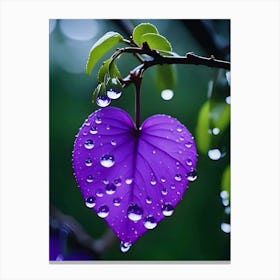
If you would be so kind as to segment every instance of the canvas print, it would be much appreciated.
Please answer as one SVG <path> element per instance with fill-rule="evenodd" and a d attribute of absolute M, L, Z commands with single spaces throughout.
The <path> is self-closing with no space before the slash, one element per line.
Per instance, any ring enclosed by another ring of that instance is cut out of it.
<path fill-rule="evenodd" d="M 230 261 L 230 85 L 230 19 L 224 19 L 120 19 L 49 19 L 50 156 L 50 171 L 49 262 L 81 261 Z"/>

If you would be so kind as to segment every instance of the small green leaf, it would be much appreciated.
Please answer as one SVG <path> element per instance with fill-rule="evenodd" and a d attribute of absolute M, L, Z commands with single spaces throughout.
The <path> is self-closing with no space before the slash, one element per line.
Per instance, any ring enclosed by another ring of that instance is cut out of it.
<path fill-rule="evenodd" d="M 140 45 L 142 44 L 141 38 L 142 36 L 143 35 L 147 33 L 154 33 L 158 34 L 158 32 L 157 28 L 153 25 L 149 23 L 142 23 L 138 25 L 134 28 L 132 35 L 132 39 L 133 37 L 134 42 Z"/>
<path fill-rule="evenodd" d="M 147 42 L 150 48 L 153 49 L 161 50 L 166 51 L 172 51 L 172 48 L 170 42 L 163 36 L 158 34 L 152 33 L 146 33 L 141 36 L 140 42 L 142 43 Z"/>
<path fill-rule="evenodd" d="M 202 106 L 199 113 L 198 117 L 198 121 L 196 129 L 196 140 L 198 148 L 202 153 L 206 154 L 208 151 L 210 147 L 211 143 L 211 136 L 208 131 L 209 129 L 209 115 L 210 105 L 209 101 L 206 101 Z"/>
<path fill-rule="evenodd" d="M 109 59 L 104 61 L 99 70 L 97 76 L 99 82 L 103 82 L 106 74 L 107 74 L 111 77 L 117 77 L 117 78 L 121 77 L 121 75 L 114 61 L 115 60 Z"/>
<path fill-rule="evenodd" d="M 222 176 L 221 182 L 221 186 L 222 190 L 224 190 L 228 192 L 229 196 L 229 202 L 230 200 L 230 165 L 228 165 L 225 169 Z"/>
<path fill-rule="evenodd" d="M 157 65 L 156 70 L 156 84 L 160 92 L 161 91 L 165 89 L 169 89 L 174 90 L 177 81 L 176 78 L 176 69 L 175 65 L 163 64 L 165 65 Z"/>
<path fill-rule="evenodd" d="M 97 62 L 104 54 L 120 42 L 123 38 L 119 33 L 115 32 L 108 32 L 100 38 L 92 47 L 90 51 L 86 66 L 86 73 L 89 75 Z"/>

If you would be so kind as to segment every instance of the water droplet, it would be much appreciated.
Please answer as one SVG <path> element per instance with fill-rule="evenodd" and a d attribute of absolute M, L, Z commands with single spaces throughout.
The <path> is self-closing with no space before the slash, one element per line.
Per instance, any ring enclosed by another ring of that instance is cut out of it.
<path fill-rule="evenodd" d="M 109 210 L 108 206 L 104 205 L 102 205 L 98 210 L 97 215 L 102 218 L 106 218 L 109 214 Z"/>
<path fill-rule="evenodd" d="M 142 207 L 141 209 L 138 205 L 134 203 L 130 203 L 130 206 L 128 207 L 127 214 L 129 219 L 135 222 L 139 221 L 142 217 L 143 212 Z"/>
<path fill-rule="evenodd" d="M 125 183 L 129 185 L 132 184 L 133 180 L 132 178 L 127 178 L 125 181 Z"/>
<path fill-rule="evenodd" d="M 174 211 L 174 207 L 170 204 L 172 203 L 165 203 L 162 208 L 162 212 L 164 216 L 171 216 L 173 213 Z"/>
<path fill-rule="evenodd" d="M 115 179 L 114 182 L 115 186 L 118 186 L 116 187 L 121 186 L 121 179 Z"/>
<path fill-rule="evenodd" d="M 170 89 L 164 89 L 163 91 L 162 89 L 161 95 L 162 99 L 167 100 L 167 101 L 172 99 L 174 95 L 174 92 Z"/>
<path fill-rule="evenodd" d="M 187 148 L 191 148 L 192 147 L 192 143 L 191 142 L 187 142 L 186 144 L 185 142 L 185 147 Z"/>
<path fill-rule="evenodd" d="M 220 192 L 220 197 L 223 199 L 228 199 L 229 197 L 229 195 L 228 191 L 224 190 Z"/>
<path fill-rule="evenodd" d="M 106 95 L 100 95 L 96 98 L 96 102 L 98 106 L 102 107 L 106 107 L 111 103 L 111 99 Z"/>
<path fill-rule="evenodd" d="M 224 206 L 228 206 L 229 204 L 229 199 L 224 199 L 223 198 L 222 203 Z"/>
<path fill-rule="evenodd" d="M 170 187 L 171 189 L 175 189 L 176 188 L 175 185 L 171 185 Z"/>
<path fill-rule="evenodd" d="M 175 180 L 179 182 L 180 180 L 181 182 L 182 178 L 181 174 L 176 174 L 174 178 Z"/>
<path fill-rule="evenodd" d="M 192 160 L 191 159 L 187 159 L 186 163 L 188 166 L 192 166 Z"/>
<path fill-rule="evenodd" d="M 111 88 L 108 90 L 107 91 L 107 96 L 111 99 L 117 99 L 122 95 L 122 91 Z"/>
<path fill-rule="evenodd" d="M 97 134 L 98 130 L 97 132 L 97 127 L 93 126 L 92 126 L 90 130 L 90 133 L 93 134 Z"/>
<path fill-rule="evenodd" d="M 159 180 L 163 183 L 167 182 L 166 181 L 166 178 L 164 177 L 163 177 Z"/>
<path fill-rule="evenodd" d="M 179 133 L 183 131 L 183 127 L 181 126 L 177 126 L 177 128 L 176 129 L 178 133 L 179 131 Z"/>
<path fill-rule="evenodd" d="M 97 116 L 96 115 L 95 122 L 97 124 L 101 124 L 102 122 L 101 117 Z"/>
<path fill-rule="evenodd" d="M 94 180 L 92 175 L 88 175 L 86 179 L 86 180 L 88 183 L 92 183 L 93 181 Z"/>
<path fill-rule="evenodd" d="M 120 247 L 121 252 L 125 253 L 126 252 L 129 250 L 132 244 L 129 242 L 121 242 Z"/>
<path fill-rule="evenodd" d="M 110 130 L 110 125 L 108 125 L 110 124 L 106 125 L 106 130 Z"/>
<path fill-rule="evenodd" d="M 218 135 L 220 133 L 220 129 L 216 127 L 212 129 L 212 134 L 214 135 Z"/>
<path fill-rule="evenodd" d="M 148 229 L 153 229 L 157 226 L 157 222 L 153 215 L 149 215 L 145 218 L 144 222 L 144 226 Z"/>
<path fill-rule="evenodd" d="M 84 143 L 84 147 L 87 149 L 92 149 L 94 147 L 93 140 L 89 139 L 87 139 Z"/>
<path fill-rule="evenodd" d="M 163 188 L 161 192 L 163 195 L 167 195 L 168 191 L 167 192 L 167 188 Z"/>
<path fill-rule="evenodd" d="M 120 199 L 118 198 L 114 198 L 113 200 L 113 204 L 116 206 L 120 206 Z"/>
<path fill-rule="evenodd" d="M 111 141 L 111 145 L 114 146 L 116 146 L 117 145 L 116 140 L 112 139 Z"/>
<path fill-rule="evenodd" d="M 218 160 L 220 159 L 222 155 L 220 150 L 218 149 L 212 149 L 208 151 L 208 157 L 213 160 Z"/>
<path fill-rule="evenodd" d="M 105 167 L 108 168 L 112 167 L 114 164 L 115 163 L 114 158 L 112 155 L 104 155 L 104 156 L 100 158 L 100 164 Z"/>
<path fill-rule="evenodd" d="M 227 208 L 226 206 L 224 210 L 225 214 L 229 215 L 230 213 L 230 209 L 231 211 L 230 206 L 227 206 Z"/>
<path fill-rule="evenodd" d="M 104 194 L 103 193 L 101 190 L 97 190 L 96 192 L 96 196 L 101 197 L 103 197 Z"/>
<path fill-rule="evenodd" d="M 103 183 L 106 185 L 110 184 L 109 183 L 109 180 L 107 179 L 103 179 Z"/>
<path fill-rule="evenodd" d="M 88 167 L 92 166 L 92 164 L 93 164 L 91 159 L 89 158 L 85 160 L 85 165 Z"/>
<path fill-rule="evenodd" d="M 116 191 L 116 186 L 114 184 L 110 184 L 106 186 L 106 193 L 110 195 L 115 193 Z"/>
<path fill-rule="evenodd" d="M 229 96 L 228 95 L 225 99 L 225 100 L 227 104 L 231 104 L 231 97 Z"/>
<path fill-rule="evenodd" d="M 151 182 L 150 180 L 151 185 L 156 185 L 157 182 L 156 181 L 154 177 L 152 177 Z"/>
<path fill-rule="evenodd" d="M 152 202 L 151 198 L 149 197 L 146 198 L 146 203 L 149 204 L 153 203 Z"/>
<path fill-rule="evenodd" d="M 227 71 L 225 74 L 229 87 L 231 84 L 231 75 L 230 71 Z"/>
<path fill-rule="evenodd" d="M 92 208 L 96 205 L 95 198 L 92 196 L 91 196 L 87 198 L 85 202 L 85 203 L 88 208 Z"/>
<path fill-rule="evenodd" d="M 191 171 L 187 173 L 187 177 L 188 181 L 192 182 L 196 180 L 197 178 L 197 173 L 195 169 L 191 169 Z"/>
<path fill-rule="evenodd" d="M 221 230 L 226 233 L 230 233 L 231 229 L 231 228 L 230 224 L 226 223 L 221 223 Z"/>

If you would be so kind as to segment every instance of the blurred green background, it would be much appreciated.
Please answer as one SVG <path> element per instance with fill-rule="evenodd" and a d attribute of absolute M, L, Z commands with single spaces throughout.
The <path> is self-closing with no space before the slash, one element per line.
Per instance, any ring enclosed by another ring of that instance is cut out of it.
<path fill-rule="evenodd" d="M 98 217 L 92 210 L 86 207 L 75 181 L 71 163 L 71 157 L 75 135 L 87 116 L 97 109 L 97 105 L 91 102 L 91 95 L 97 84 L 96 76 L 98 67 L 94 69 L 90 76 L 85 75 L 85 65 L 90 48 L 103 34 L 109 31 L 116 31 L 128 39 L 130 30 L 140 22 L 150 22 L 157 26 L 159 32 L 170 41 L 176 53 L 183 55 L 190 51 L 203 56 L 215 55 L 219 59 L 229 59 L 230 31 L 230 20 L 80 20 L 58 20 L 52 19 L 50 23 L 49 46 L 50 94 L 50 205 L 54 205 L 64 213 L 75 218 L 93 238 L 100 238 L 107 228 L 106 222 Z M 118 241 L 100 257 L 105 260 L 230 260 L 230 230 L 221 230 L 221 223 L 229 223 L 230 215 L 225 215 L 225 208 L 229 203 L 223 204 L 220 196 L 222 175 L 230 160 L 230 129 L 228 125 L 221 134 L 217 142 L 224 155 L 218 160 L 211 160 L 206 153 L 199 152 L 197 169 L 198 173 L 198 179 L 192 183 L 175 210 L 172 217 L 164 219 L 155 229 L 147 232 L 135 243 L 127 253 L 120 252 Z M 217 70 L 203 66 L 187 65 L 177 65 L 177 84 L 174 90 L 174 97 L 168 101 L 162 99 L 160 92 L 157 88 L 154 69 L 147 70 L 144 75 L 141 97 L 141 121 L 156 113 L 170 114 L 185 124 L 192 134 L 196 137 L 196 128 L 201 107 L 208 99 L 208 83 L 217 77 Z M 128 86 L 119 100 L 113 101 L 111 105 L 123 108 L 134 118 L 134 97 L 133 86 Z M 120 57 L 118 63 L 119 67 L 124 76 L 136 66 L 137 61 L 130 55 Z"/>

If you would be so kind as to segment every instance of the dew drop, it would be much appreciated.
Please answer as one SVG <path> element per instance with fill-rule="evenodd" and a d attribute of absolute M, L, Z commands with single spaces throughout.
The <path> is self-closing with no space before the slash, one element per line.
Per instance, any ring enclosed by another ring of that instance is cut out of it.
<path fill-rule="evenodd" d="M 103 205 L 98 209 L 97 214 L 98 216 L 102 218 L 106 218 L 109 214 L 109 207 L 105 205 Z"/>
<path fill-rule="evenodd" d="M 163 177 L 159 180 L 163 183 L 167 182 L 166 181 L 166 178 L 164 177 Z"/>
<path fill-rule="evenodd" d="M 121 242 L 120 247 L 121 252 L 126 253 L 130 248 L 132 244 L 129 242 Z"/>
<path fill-rule="evenodd" d="M 106 125 L 106 130 L 110 130 L 110 125 L 108 125 L 110 124 Z"/>
<path fill-rule="evenodd" d="M 110 184 L 109 183 L 109 180 L 107 179 L 103 179 L 103 183 L 106 185 Z"/>
<path fill-rule="evenodd" d="M 186 163 L 188 166 L 192 166 L 192 160 L 191 159 L 187 159 Z"/>
<path fill-rule="evenodd" d="M 154 177 L 153 177 L 150 182 L 152 186 L 153 185 L 156 185 L 157 182 L 156 181 Z"/>
<path fill-rule="evenodd" d="M 220 192 L 220 197 L 223 199 L 228 199 L 229 197 L 229 195 L 228 191 L 224 190 Z"/>
<path fill-rule="evenodd" d="M 122 91 L 111 88 L 108 90 L 107 91 L 107 96 L 111 99 L 117 99 L 122 95 Z"/>
<path fill-rule="evenodd" d="M 227 104 L 231 104 L 231 97 L 229 96 L 228 95 L 225 99 L 225 100 Z"/>
<path fill-rule="evenodd" d="M 104 156 L 100 158 L 100 164 L 104 167 L 108 168 L 112 167 L 115 163 L 114 158 L 112 155 L 104 155 Z"/>
<path fill-rule="evenodd" d="M 153 203 L 152 202 L 151 198 L 149 197 L 146 198 L 146 203 L 149 204 Z"/>
<path fill-rule="evenodd" d="M 111 143 L 112 146 L 116 146 L 117 144 L 116 140 L 112 139 L 110 143 Z"/>
<path fill-rule="evenodd" d="M 143 212 L 142 208 L 140 208 L 137 204 L 133 203 L 130 203 L 130 205 L 127 210 L 127 214 L 129 219 L 135 222 L 139 221 L 142 217 Z"/>
<path fill-rule="evenodd" d="M 92 164 L 93 164 L 91 159 L 89 158 L 85 160 L 85 165 L 88 167 L 92 166 Z"/>
<path fill-rule="evenodd" d="M 231 229 L 231 228 L 230 224 L 226 223 L 221 223 L 221 230 L 226 233 L 230 233 Z"/>
<path fill-rule="evenodd" d="M 85 203 L 88 208 L 92 208 L 96 205 L 95 198 L 93 196 L 89 196 L 86 200 Z"/>
<path fill-rule="evenodd" d="M 153 149 L 152 154 L 156 154 L 156 150 L 154 150 Z"/>
<path fill-rule="evenodd" d="M 191 142 L 187 142 L 186 144 L 185 142 L 185 147 L 187 148 L 191 148 L 192 147 L 192 143 Z"/>
<path fill-rule="evenodd" d="M 170 188 L 174 190 L 176 188 L 175 185 L 171 185 Z"/>
<path fill-rule="evenodd" d="M 157 222 L 153 215 L 149 215 L 145 218 L 144 222 L 144 226 L 148 229 L 153 229 L 157 226 Z"/>
<path fill-rule="evenodd" d="M 93 134 L 97 134 L 98 130 L 97 132 L 97 127 L 93 126 L 92 126 L 90 130 L 90 133 Z"/>
<path fill-rule="evenodd" d="M 179 139 L 180 141 L 184 141 L 184 137 L 180 136 Z"/>
<path fill-rule="evenodd" d="M 96 196 L 101 197 L 103 197 L 104 194 L 103 193 L 101 190 L 97 190 L 96 192 Z"/>
<path fill-rule="evenodd" d="M 93 176 L 92 175 L 88 175 L 86 179 L 86 180 L 88 183 L 92 183 L 93 181 Z"/>
<path fill-rule="evenodd" d="M 101 107 L 106 107 L 111 103 L 111 99 L 106 95 L 101 95 L 97 97 L 96 100 L 97 105 Z"/>
<path fill-rule="evenodd" d="M 96 115 L 95 122 L 97 124 L 101 124 L 102 122 L 101 117 L 97 116 Z"/>
<path fill-rule="evenodd" d="M 133 180 L 132 178 L 127 178 L 125 181 L 125 183 L 129 185 L 132 184 Z"/>
<path fill-rule="evenodd" d="M 163 188 L 161 192 L 163 195 L 167 195 L 168 191 L 167 192 L 167 188 Z"/>
<path fill-rule="evenodd" d="M 220 133 L 220 129 L 216 127 L 212 129 L 212 134 L 214 135 L 218 135 Z"/>
<path fill-rule="evenodd" d="M 187 177 L 188 181 L 192 182 L 196 180 L 197 178 L 197 171 L 195 169 L 191 169 L 191 171 L 187 173 Z"/>
<path fill-rule="evenodd" d="M 167 100 L 167 101 L 172 99 L 174 95 L 174 92 L 170 89 L 164 89 L 163 91 L 162 89 L 161 95 L 162 99 Z"/>
<path fill-rule="evenodd" d="M 118 187 L 119 186 L 121 186 L 121 179 L 115 179 L 114 181 L 114 185 Z"/>
<path fill-rule="evenodd" d="M 179 182 L 180 180 L 181 182 L 182 178 L 181 174 L 176 174 L 174 178 L 175 180 Z"/>
<path fill-rule="evenodd" d="M 114 198 L 113 200 L 113 204 L 116 206 L 120 206 L 120 199 L 118 198 Z"/>
<path fill-rule="evenodd" d="M 220 159 L 222 155 L 220 150 L 218 149 L 212 149 L 208 151 L 208 157 L 213 160 L 218 160 Z"/>
<path fill-rule="evenodd" d="M 93 140 L 89 139 L 87 139 L 84 143 L 84 147 L 87 149 L 92 149 L 94 147 Z"/>
<path fill-rule="evenodd" d="M 227 206 L 227 208 L 226 206 L 224 210 L 225 214 L 229 215 L 230 213 L 230 209 L 231 211 L 230 206 Z"/>
<path fill-rule="evenodd" d="M 114 184 L 110 184 L 106 186 L 106 193 L 110 195 L 114 194 L 116 191 L 116 186 Z"/>
<path fill-rule="evenodd" d="M 177 126 L 176 130 L 178 131 L 176 132 L 182 132 L 183 131 L 183 127 L 181 126 Z"/>
<path fill-rule="evenodd" d="M 173 214 L 174 210 L 174 207 L 170 204 L 172 203 L 166 203 L 163 205 L 162 212 L 164 216 L 171 216 Z"/>

